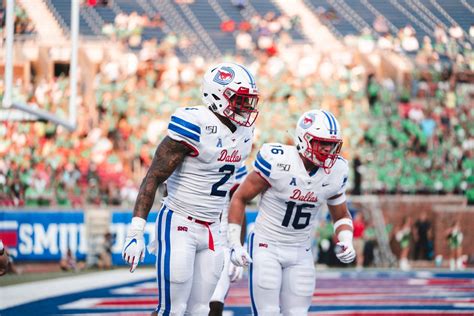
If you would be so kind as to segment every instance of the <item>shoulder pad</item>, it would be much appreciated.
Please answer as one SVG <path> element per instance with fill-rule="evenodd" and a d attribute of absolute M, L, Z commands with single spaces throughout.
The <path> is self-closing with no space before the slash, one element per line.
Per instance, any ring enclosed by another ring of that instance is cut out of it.
<path fill-rule="evenodd" d="M 261 174 L 269 178 L 271 177 L 272 170 L 274 171 L 276 165 L 279 161 L 284 160 L 286 146 L 278 143 L 265 143 L 261 148 L 257 155 L 254 165 L 256 170 Z"/>
<path fill-rule="evenodd" d="M 184 142 L 193 147 L 197 147 L 201 140 L 201 123 L 199 117 L 200 107 L 196 107 L 194 108 L 179 108 L 175 111 L 171 117 L 168 127 L 168 136 L 175 140 Z M 197 109 L 195 110 L 186 110 L 188 109 Z"/>

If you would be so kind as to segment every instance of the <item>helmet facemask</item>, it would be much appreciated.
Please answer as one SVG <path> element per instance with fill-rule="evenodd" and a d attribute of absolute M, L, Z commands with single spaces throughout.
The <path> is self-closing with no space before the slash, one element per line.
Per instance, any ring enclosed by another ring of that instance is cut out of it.
<path fill-rule="evenodd" d="M 304 157 L 309 160 L 317 166 L 329 170 L 335 163 L 338 157 L 342 147 L 342 140 L 338 139 L 319 138 L 309 133 L 305 133 L 304 138 L 305 143 L 306 141 L 306 149 L 303 154 Z"/>
<path fill-rule="evenodd" d="M 256 119 L 258 115 L 258 111 L 257 106 L 259 98 L 257 94 L 250 94 L 248 89 L 241 87 L 237 92 L 229 88 L 226 89 L 223 94 L 229 103 L 222 113 L 228 118 L 232 121 L 241 126 L 248 127 L 252 126 Z"/>

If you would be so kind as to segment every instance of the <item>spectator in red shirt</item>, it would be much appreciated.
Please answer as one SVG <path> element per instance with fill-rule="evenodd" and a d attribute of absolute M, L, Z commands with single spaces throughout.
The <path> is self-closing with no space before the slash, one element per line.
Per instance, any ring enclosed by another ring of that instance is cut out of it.
<path fill-rule="evenodd" d="M 223 21 L 220 26 L 222 32 L 232 32 L 234 31 L 236 27 L 236 22 L 231 19 L 229 20 Z"/>
<path fill-rule="evenodd" d="M 244 20 L 239 23 L 239 30 L 244 32 L 248 32 L 251 31 L 252 27 L 252 26 L 248 21 Z"/>

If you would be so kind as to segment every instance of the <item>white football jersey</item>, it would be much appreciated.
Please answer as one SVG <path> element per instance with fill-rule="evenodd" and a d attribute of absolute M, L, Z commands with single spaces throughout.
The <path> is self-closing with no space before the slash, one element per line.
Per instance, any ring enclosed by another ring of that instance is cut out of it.
<path fill-rule="evenodd" d="M 171 117 L 168 127 L 168 136 L 174 140 L 184 143 L 193 150 L 192 154 L 186 157 L 183 162 L 172 174 L 167 181 L 168 196 L 164 200 L 169 209 L 181 214 L 205 221 L 212 222 L 218 221 L 221 213 L 227 206 L 228 192 L 234 184 L 239 170 L 250 153 L 252 145 L 254 128 L 242 127 L 238 126 L 233 134 L 228 127 L 224 125 L 212 111 L 203 106 L 178 108 Z"/>
<path fill-rule="evenodd" d="M 259 210 L 255 225 L 255 232 L 265 238 L 286 244 L 299 244 L 310 239 L 317 213 L 322 206 L 327 203 L 328 199 L 334 196 L 345 192 L 348 176 L 348 162 L 340 156 L 328 174 L 321 168 L 316 167 L 311 173 L 307 173 L 302 159 L 295 146 L 275 144 L 264 144 L 257 155 L 254 165 L 256 172 L 269 183 L 270 187 L 262 194 L 259 204 Z"/>

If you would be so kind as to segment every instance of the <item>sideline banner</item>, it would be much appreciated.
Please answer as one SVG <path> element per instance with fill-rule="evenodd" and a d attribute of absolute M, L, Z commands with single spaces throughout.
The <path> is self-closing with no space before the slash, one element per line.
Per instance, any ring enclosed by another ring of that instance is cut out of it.
<path fill-rule="evenodd" d="M 86 244 L 84 228 L 84 216 L 83 212 L 77 211 L 72 212 L 44 211 L 0 210 L 0 238 L 8 249 L 9 253 L 18 261 L 59 261 L 63 254 L 69 247 L 79 261 L 85 258 Z"/>
<path fill-rule="evenodd" d="M 61 210 L 38 211 L 32 210 L 0 210 L 0 238 L 16 261 L 41 261 L 50 262 L 59 261 L 69 248 L 80 261 L 85 260 L 89 241 L 86 234 L 84 220 L 84 212 L 80 210 L 67 211 Z M 112 211 L 109 231 L 114 237 L 112 248 L 112 265 L 122 265 L 121 252 L 132 215 L 131 211 Z M 149 215 L 145 231 L 145 238 L 146 246 L 154 237 L 155 221 L 158 213 L 152 210 Z M 252 227 L 256 216 L 256 212 L 247 212 L 247 226 L 248 232 Z M 154 255 L 147 253 L 145 259 L 145 264 L 154 264 L 156 259 Z"/>

